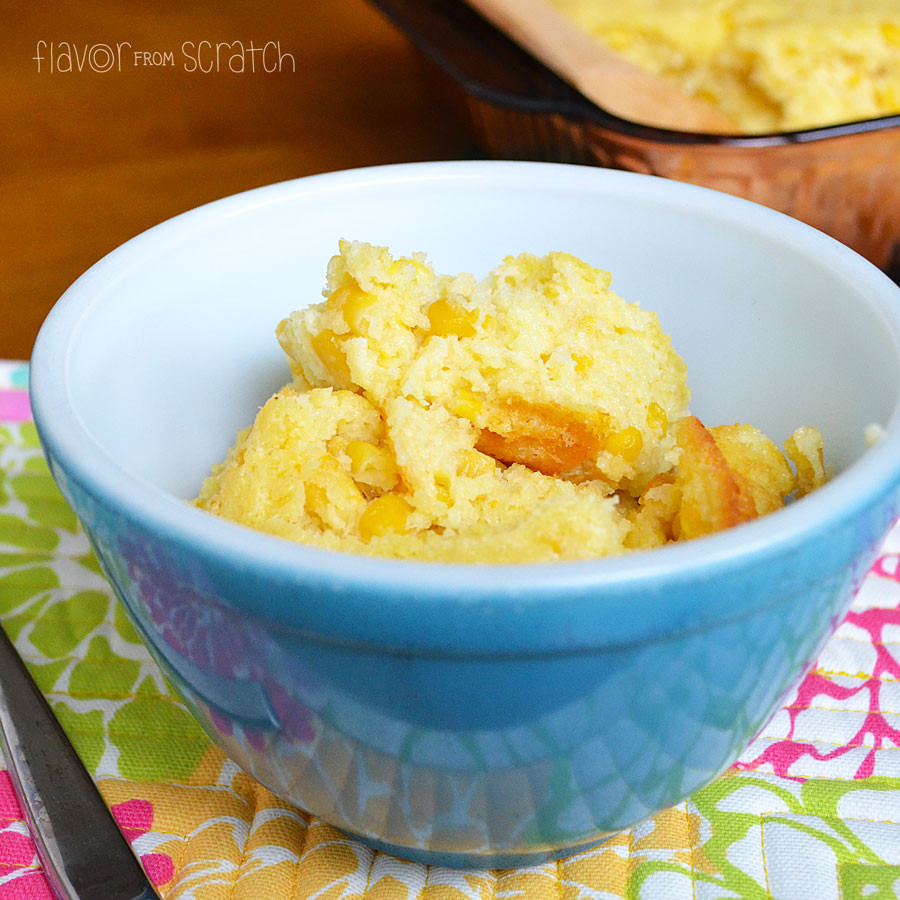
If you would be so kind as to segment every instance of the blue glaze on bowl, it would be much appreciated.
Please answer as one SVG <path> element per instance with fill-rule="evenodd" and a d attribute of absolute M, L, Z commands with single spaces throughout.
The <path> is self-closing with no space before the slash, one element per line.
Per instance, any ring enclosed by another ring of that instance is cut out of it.
<path fill-rule="evenodd" d="M 233 759 L 278 794 L 367 842 L 422 862 L 499 867 L 554 858 L 590 844 L 684 798 L 728 767 L 807 668 L 842 616 L 900 505 L 900 295 L 887 279 L 846 248 L 784 216 L 714 192 L 632 174 L 537 164 L 473 163 L 402 166 L 303 179 L 220 201 L 155 228 L 102 261 L 69 290 L 41 332 L 32 365 L 33 411 L 54 476 L 78 514 L 128 614 L 202 725 Z M 604 233 L 602 216 L 591 230 L 614 258 L 608 267 L 637 289 L 646 305 L 657 310 L 689 362 L 700 415 L 723 422 L 722 408 L 776 433 L 799 424 L 821 424 L 841 472 L 825 489 L 769 517 L 701 541 L 611 560 L 536 566 L 443 566 L 359 558 L 296 546 L 210 517 L 180 501 L 196 491 L 202 466 L 220 457 L 236 428 L 288 373 L 263 350 L 239 356 L 300 302 L 279 285 L 321 282 L 325 264 L 311 258 L 293 269 L 285 227 L 302 243 L 355 236 L 477 261 L 444 266 L 473 269 L 490 253 L 554 246 L 580 253 L 594 204 L 613 219 Z M 872 450 L 862 446 L 862 427 L 875 419 L 885 425 L 886 437 Z M 647 248 L 643 258 L 617 238 L 624 219 Z M 694 257 L 709 241 L 719 241 L 717 259 L 705 270 Z M 213 387 L 229 380 L 246 394 L 222 403 Z M 170 445 L 186 422 L 198 428 L 173 458 Z M 365 231 L 328 233 L 330 216 Z M 217 341 L 196 330 L 215 311 Z M 123 345 L 138 328 L 152 352 Z M 666 261 L 666 271 L 647 276 L 647 258 Z M 529 220 L 506 222 L 513 200 Z M 246 291 L 261 291 L 265 300 L 242 304 Z M 243 258 L 233 256 L 237 237 L 247 242 Z M 731 357 L 744 363 L 731 375 L 724 368 Z"/>

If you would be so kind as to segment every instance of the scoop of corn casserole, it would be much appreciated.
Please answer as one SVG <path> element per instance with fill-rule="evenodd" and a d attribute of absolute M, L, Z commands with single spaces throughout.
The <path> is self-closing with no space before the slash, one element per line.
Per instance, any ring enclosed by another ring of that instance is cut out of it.
<path fill-rule="evenodd" d="M 607 556 L 711 533 L 778 508 L 789 494 L 811 490 L 824 479 L 820 437 L 814 429 L 798 429 L 786 448 L 798 471 L 769 439 L 747 424 L 708 429 L 688 414 L 687 369 L 655 315 L 613 293 L 610 275 L 564 253 L 510 257 L 486 277 L 437 275 L 421 255 L 395 260 L 386 248 L 344 241 L 329 265 L 325 301 L 290 315 L 276 330 L 293 372 L 293 382 L 271 397 L 203 487 L 197 504 L 209 511 L 261 530 L 318 547 L 392 557 L 440 561 L 508 563 Z"/>

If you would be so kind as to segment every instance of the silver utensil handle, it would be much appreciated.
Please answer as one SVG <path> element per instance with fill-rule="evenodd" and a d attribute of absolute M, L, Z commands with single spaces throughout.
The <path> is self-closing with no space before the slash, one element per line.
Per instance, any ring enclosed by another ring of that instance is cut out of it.
<path fill-rule="evenodd" d="M 159 900 L 154 889 L 112 817 L 94 783 L 5 632 L 0 627 L 0 732 L 13 785 L 34 840 L 48 880 L 61 900 Z"/>

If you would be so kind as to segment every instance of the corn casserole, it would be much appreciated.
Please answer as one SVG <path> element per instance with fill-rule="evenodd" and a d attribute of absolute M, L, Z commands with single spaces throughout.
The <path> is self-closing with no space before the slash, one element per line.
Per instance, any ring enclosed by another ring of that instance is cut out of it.
<path fill-rule="evenodd" d="M 709 534 L 772 511 L 825 481 L 821 435 L 813 428 L 798 428 L 782 450 L 751 425 L 705 426 L 688 412 L 687 369 L 656 316 L 612 292 L 611 275 L 565 253 L 508 257 L 480 283 L 471 275 L 437 275 L 422 254 L 395 259 L 386 248 L 344 241 L 329 265 L 324 302 L 291 314 L 276 329 L 294 380 L 268 400 L 203 486 L 196 504 L 212 513 L 282 537 L 323 548 L 392 557 L 449 562 L 515 563 L 609 556 Z"/>
<path fill-rule="evenodd" d="M 678 83 L 684 91 L 713 103 L 748 133 L 797 130 L 900 113 L 900 2 L 896 0 L 615 0 L 550 0 L 582 28 L 634 64 Z"/>

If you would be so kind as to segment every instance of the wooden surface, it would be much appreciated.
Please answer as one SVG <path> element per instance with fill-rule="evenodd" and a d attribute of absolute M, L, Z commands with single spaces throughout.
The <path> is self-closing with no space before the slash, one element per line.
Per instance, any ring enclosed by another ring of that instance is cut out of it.
<path fill-rule="evenodd" d="M 415 55 L 395 28 L 362 0 L 231 3 L 212 2 L 141 4 L 134 0 L 99 0 L 70 4 L 56 3 L 0 5 L 0 273 L 0 358 L 27 358 L 43 317 L 68 285 L 97 259 L 130 237 L 164 219 L 209 200 L 266 183 L 327 170 L 393 162 L 460 157 L 467 149 L 467 140 L 425 88 Z M 172 54 L 170 65 L 146 66 L 144 53 Z M 241 47 L 222 48 L 216 72 L 215 44 L 240 41 Z M 270 43 L 265 56 L 249 47 Z M 111 62 L 104 44 L 118 57 Z"/>

